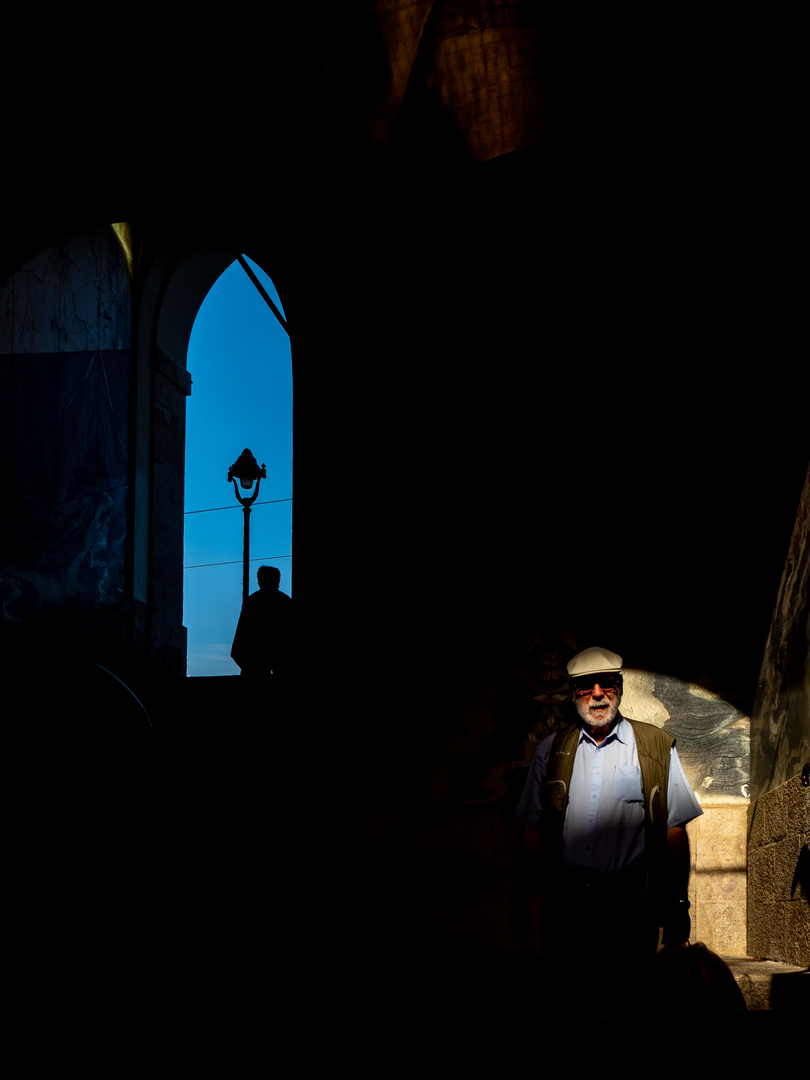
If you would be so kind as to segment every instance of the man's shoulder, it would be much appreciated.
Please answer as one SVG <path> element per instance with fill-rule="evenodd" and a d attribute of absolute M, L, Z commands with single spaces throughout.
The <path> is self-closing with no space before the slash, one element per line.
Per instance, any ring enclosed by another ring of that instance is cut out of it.
<path fill-rule="evenodd" d="M 651 755 L 663 758 L 669 755 L 675 745 L 675 737 L 665 730 L 647 722 L 640 721 L 622 716 L 622 720 L 626 725 L 626 730 L 631 731 L 637 748 L 640 753 Z"/>
<path fill-rule="evenodd" d="M 566 737 L 574 738 L 580 730 L 579 726 L 574 723 L 569 723 L 555 730 L 545 737 L 539 742 L 535 751 L 535 755 L 547 759 L 550 755 L 555 745 L 560 745 Z"/>
<path fill-rule="evenodd" d="M 289 595 L 277 589 L 270 590 L 266 588 L 264 590 L 260 589 L 250 594 L 249 600 L 258 603 L 280 603 L 291 602 Z"/>

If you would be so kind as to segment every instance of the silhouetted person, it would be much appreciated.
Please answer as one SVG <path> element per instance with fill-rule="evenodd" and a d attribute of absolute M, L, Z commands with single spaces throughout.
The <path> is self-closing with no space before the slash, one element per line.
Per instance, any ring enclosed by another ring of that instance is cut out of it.
<path fill-rule="evenodd" d="M 262 566 L 257 571 L 259 590 L 248 597 L 242 607 L 231 651 L 232 658 L 241 669 L 242 675 L 257 678 L 283 677 L 289 674 L 292 646 L 292 602 L 290 597 L 279 589 L 281 573 L 276 567 Z"/>
<path fill-rule="evenodd" d="M 698 1017 L 712 1020 L 717 1018 L 746 1016 L 748 1012 L 746 1000 L 730 969 L 723 959 L 701 942 L 693 944 L 687 943 L 677 948 L 663 950 L 656 959 L 650 989 L 664 1015 Z"/>

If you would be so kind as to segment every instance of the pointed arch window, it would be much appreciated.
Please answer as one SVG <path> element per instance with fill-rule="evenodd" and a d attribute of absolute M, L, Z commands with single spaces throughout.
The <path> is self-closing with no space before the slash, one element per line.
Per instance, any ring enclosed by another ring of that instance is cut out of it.
<path fill-rule="evenodd" d="M 255 586 L 255 570 L 264 563 L 279 567 L 282 591 L 292 594 L 292 373 L 289 336 L 282 304 L 271 278 L 246 256 L 236 259 L 210 289 L 196 317 L 189 342 L 187 366 L 192 378 L 192 392 L 187 402 L 184 537 L 184 621 L 188 635 L 188 676 L 235 675 L 238 671 L 229 654 L 242 600 L 242 514 L 227 478 L 228 467 L 248 447 L 267 471 L 259 497 L 251 509 L 250 542 L 252 590 Z"/>

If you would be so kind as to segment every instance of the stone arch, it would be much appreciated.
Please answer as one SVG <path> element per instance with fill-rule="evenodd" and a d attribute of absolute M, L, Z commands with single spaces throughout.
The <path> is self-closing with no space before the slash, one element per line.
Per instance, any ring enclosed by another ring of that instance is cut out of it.
<path fill-rule="evenodd" d="M 186 632 L 183 623 L 183 483 L 185 464 L 185 409 L 192 382 L 187 367 L 188 346 L 195 318 L 210 289 L 239 254 L 224 243 L 212 242 L 187 247 L 180 255 L 167 250 L 154 260 L 145 273 L 137 322 L 133 505 L 132 578 L 134 595 L 141 611 L 141 651 L 157 672 L 172 676 L 186 675 Z"/>

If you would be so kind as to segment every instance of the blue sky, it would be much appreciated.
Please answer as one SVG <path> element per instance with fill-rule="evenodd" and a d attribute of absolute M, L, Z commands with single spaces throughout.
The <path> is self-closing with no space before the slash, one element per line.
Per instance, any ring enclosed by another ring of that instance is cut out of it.
<path fill-rule="evenodd" d="M 242 599 L 243 512 L 227 479 L 228 469 L 246 446 L 268 470 L 250 514 L 251 592 L 256 590 L 256 570 L 263 562 L 281 569 L 281 589 L 291 595 L 292 457 L 292 380 L 289 337 L 240 264 L 235 261 L 212 288 L 197 315 L 190 340 L 187 365 L 192 377 L 192 392 L 187 401 L 184 564 L 184 624 L 188 631 L 188 676 L 239 674 L 229 654 Z M 270 278 L 251 261 L 253 269 L 278 307 L 284 311 Z"/>

